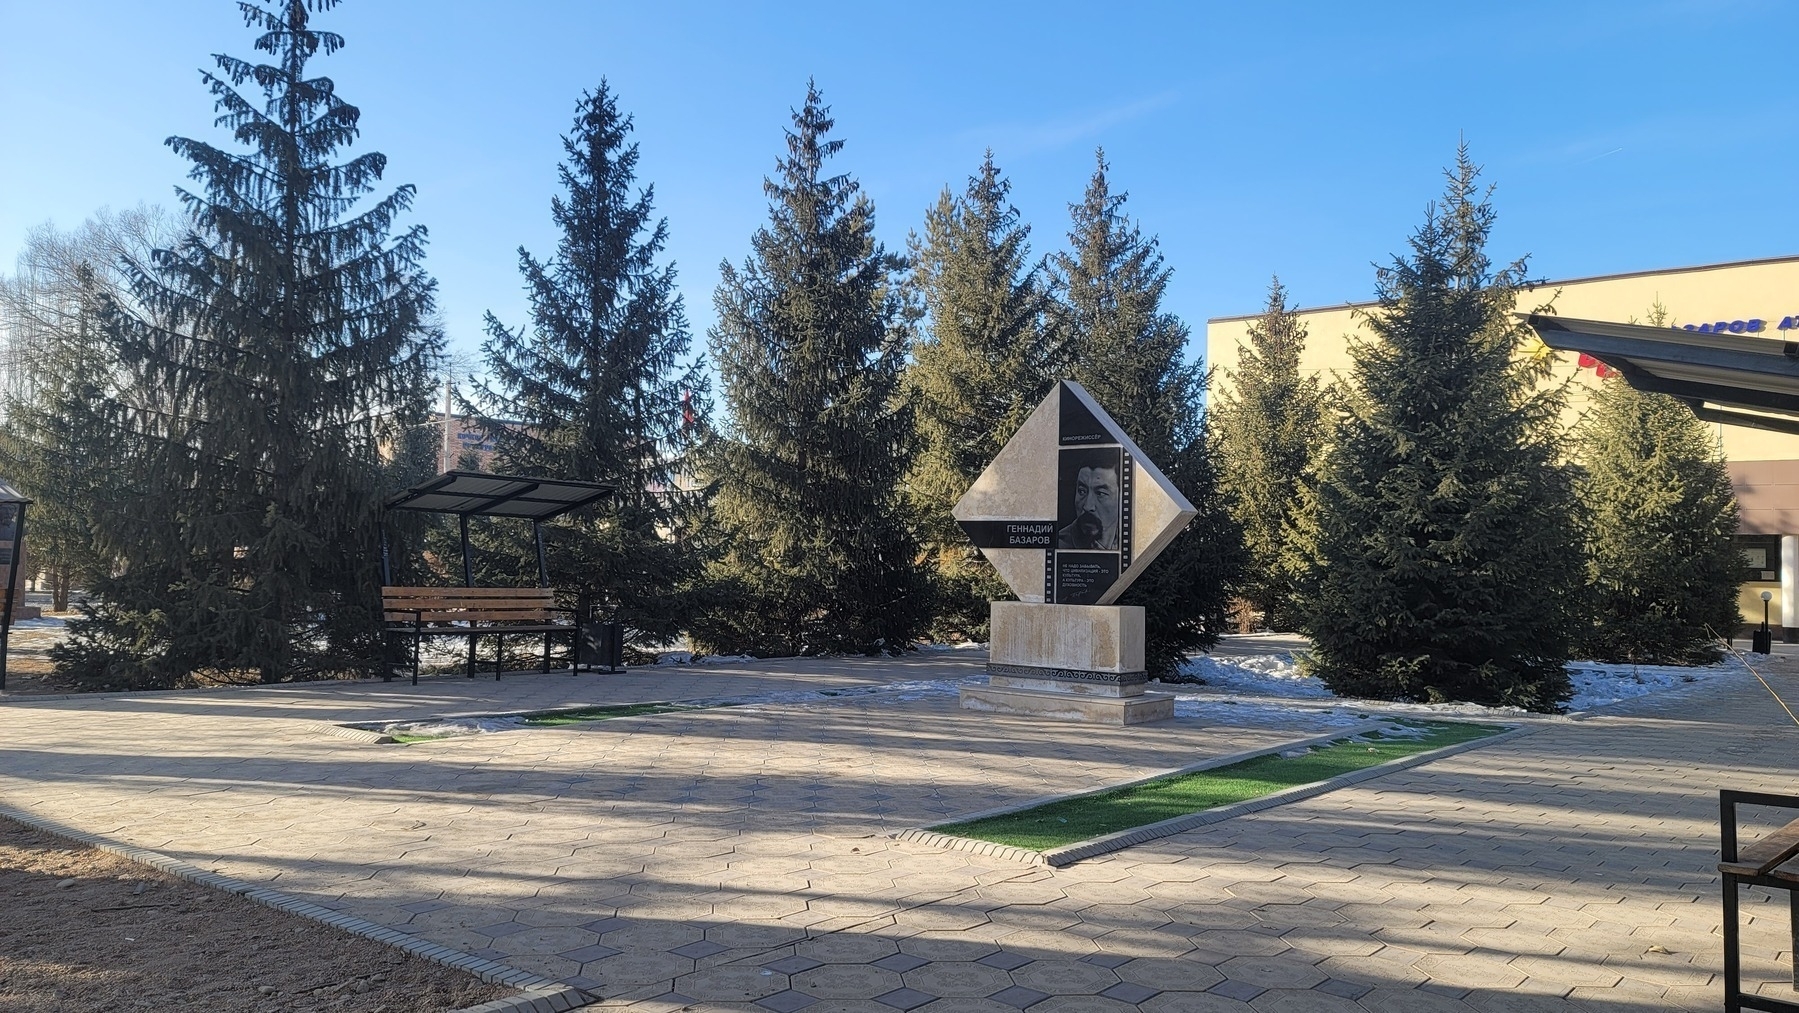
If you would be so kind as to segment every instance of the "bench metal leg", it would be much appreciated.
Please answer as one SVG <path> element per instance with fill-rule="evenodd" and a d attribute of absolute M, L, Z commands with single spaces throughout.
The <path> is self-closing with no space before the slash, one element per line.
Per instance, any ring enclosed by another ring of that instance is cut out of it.
<path fill-rule="evenodd" d="M 419 677 L 422 637 L 422 632 L 415 629 L 415 634 L 413 639 L 412 662 L 412 685 L 417 686 L 419 682 Z"/>
<path fill-rule="evenodd" d="M 495 680 L 497 682 L 501 681 L 502 672 L 504 667 L 504 636 L 500 635 L 496 637 L 496 657 Z"/>
<path fill-rule="evenodd" d="M 1739 932 L 1739 884 L 1733 876 L 1725 875 L 1723 879 L 1723 969 L 1724 1007 L 1725 1013 L 1741 1013 L 1740 945 Z"/>
<path fill-rule="evenodd" d="M 474 678 L 476 674 L 476 657 L 478 636 L 471 634 L 467 637 L 468 643 L 466 677 L 470 679 Z"/>
<path fill-rule="evenodd" d="M 542 673 L 547 674 L 550 669 L 551 643 L 553 634 L 545 633 L 543 639 Z"/>

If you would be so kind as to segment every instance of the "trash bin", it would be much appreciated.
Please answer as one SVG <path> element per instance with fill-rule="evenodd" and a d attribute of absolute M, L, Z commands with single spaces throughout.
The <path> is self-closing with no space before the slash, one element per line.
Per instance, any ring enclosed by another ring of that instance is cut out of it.
<path fill-rule="evenodd" d="M 615 673 L 623 664 L 623 635 L 621 626 L 615 622 L 588 621 L 581 625 L 577 644 L 576 663 L 579 668 L 595 668 L 604 667 Z"/>

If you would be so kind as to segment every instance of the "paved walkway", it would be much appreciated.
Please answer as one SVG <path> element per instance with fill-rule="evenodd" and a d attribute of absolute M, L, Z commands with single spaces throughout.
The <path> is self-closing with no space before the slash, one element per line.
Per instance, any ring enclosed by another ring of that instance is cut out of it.
<path fill-rule="evenodd" d="M 1547 722 L 1534 734 L 1309 800 L 1054 871 L 889 841 L 885 833 L 1051 792 L 1087 788 L 1306 733 L 1205 727 L 1189 720 L 1130 730 L 1042 723 L 961 712 L 943 692 L 855 692 L 819 702 L 716 709 L 395 746 L 361 745 L 319 734 L 312 724 L 584 704 L 867 687 L 974 675 L 982 658 L 958 653 L 891 661 L 813 661 L 651 670 L 624 675 L 284 688 L 0 703 L 0 802 L 592 989 L 611 1007 L 645 1010 L 978 1011 L 1394 1011 L 1718 1008 L 1715 789 L 1795 790 L 1799 731 L 1748 676 L 1578 722 Z M 1749 971 L 1789 995 L 1784 905 L 1752 904 Z"/>

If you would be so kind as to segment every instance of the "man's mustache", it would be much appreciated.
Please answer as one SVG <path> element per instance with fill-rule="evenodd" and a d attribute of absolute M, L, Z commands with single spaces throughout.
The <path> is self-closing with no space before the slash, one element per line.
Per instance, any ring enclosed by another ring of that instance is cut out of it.
<path fill-rule="evenodd" d="M 1077 516 L 1075 523 L 1078 529 L 1084 535 L 1091 538 L 1096 538 L 1103 534 L 1104 530 L 1103 522 L 1097 514 L 1091 511 L 1086 511 Z"/>

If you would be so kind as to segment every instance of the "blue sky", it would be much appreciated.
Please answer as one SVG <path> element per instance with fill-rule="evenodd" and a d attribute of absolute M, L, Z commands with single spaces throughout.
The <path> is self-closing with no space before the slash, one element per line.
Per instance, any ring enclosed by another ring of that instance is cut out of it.
<path fill-rule="evenodd" d="M 1787 51 L 1799 33 L 1799 4 L 1760 0 L 1515 3 L 650 3 L 349 0 L 315 22 L 347 36 L 347 49 L 312 65 L 364 111 L 364 145 L 389 155 L 388 182 L 417 184 L 416 220 L 428 225 L 442 312 L 455 347 L 478 345 L 483 311 L 523 320 L 515 249 L 549 253 L 556 163 L 577 95 L 605 76 L 636 121 L 642 173 L 668 222 L 697 343 L 703 344 L 720 260 L 741 261 L 767 208 L 760 186 L 781 150 L 781 132 L 810 75 L 818 79 L 848 144 L 835 166 L 858 177 L 875 202 L 884 240 L 899 248 L 945 183 L 959 188 L 991 145 L 1042 254 L 1058 247 L 1100 144 L 1140 226 L 1159 237 L 1174 275 L 1168 306 L 1192 324 L 1199 353 L 1206 318 L 1255 311 L 1275 271 L 1304 306 L 1368 299 L 1375 263 L 1403 248 L 1463 134 L 1497 190 L 1496 258 L 1530 254 L 1535 275 L 1558 278 L 1799 253 L 1799 202 L 1792 191 L 1799 107 Z M 0 270 L 10 269 L 27 228 L 47 220 L 70 227 L 99 207 L 167 202 L 187 167 L 161 144 L 171 133 L 217 139 L 199 72 L 214 52 L 255 55 L 230 0 L 0 0 Z"/>

